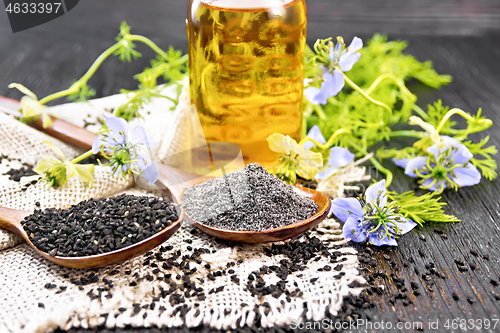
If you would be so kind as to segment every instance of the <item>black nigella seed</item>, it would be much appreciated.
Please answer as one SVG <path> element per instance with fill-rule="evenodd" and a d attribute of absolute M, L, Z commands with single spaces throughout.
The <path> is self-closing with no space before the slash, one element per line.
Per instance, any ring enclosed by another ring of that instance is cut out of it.
<path fill-rule="evenodd" d="M 477 302 L 476 301 L 470 298 L 467 298 L 467 302 L 468 300 L 469 304 L 473 304 Z"/>
<path fill-rule="evenodd" d="M 498 286 L 499 283 L 497 283 L 499 282 L 493 279 L 491 279 L 490 282 L 493 286 Z"/>
<path fill-rule="evenodd" d="M 91 199 L 84 201 L 65 210 L 49 208 L 42 211 L 37 210 L 34 214 L 28 216 L 21 222 L 28 235 L 33 234 L 32 241 L 36 247 L 52 256 L 75 257 L 96 255 L 124 248 L 144 240 L 172 224 L 178 217 L 176 207 L 169 201 L 161 197 L 152 197 L 127 195 L 123 194 L 118 196 L 105 199 Z M 151 220 L 160 222 L 156 223 L 147 223 Z"/>
<path fill-rule="evenodd" d="M 489 255 L 483 255 L 483 259 L 489 261 L 490 258 Z"/>
<path fill-rule="evenodd" d="M 45 307 L 44 303 L 39 302 L 38 305 L 39 308 L 45 308 Z"/>
<path fill-rule="evenodd" d="M 318 207 L 314 201 L 307 197 L 297 194 L 293 188 L 271 174 L 263 167 L 257 164 L 248 164 L 244 169 L 216 178 L 195 186 L 186 187 L 182 200 L 184 210 L 191 218 L 209 226 L 229 230 L 256 231 L 273 229 L 294 223 L 306 219 L 314 214 Z M 271 214 L 263 214 L 263 212 L 274 212 Z"/>
<path fill-rule="evenodd" d="M 444 232 L 442 229 L 438 228 L 434 228 L 434 232 L 441 235 L 445 233 Z"/>
<path fill-rule="evenodd" d="M 454 293 L 453 291 L 452 296 L 455 301 L 458 301 L 459 299 L 459 297 L 457 293 L 455 291 Z"/>
<path fill-rule="evenodd" d="M 474 256 L 478 256 L 479 255 L 477 251 L 473 249 L 471 251 L 470 249 L 470 254 L 472 254 Z"/>

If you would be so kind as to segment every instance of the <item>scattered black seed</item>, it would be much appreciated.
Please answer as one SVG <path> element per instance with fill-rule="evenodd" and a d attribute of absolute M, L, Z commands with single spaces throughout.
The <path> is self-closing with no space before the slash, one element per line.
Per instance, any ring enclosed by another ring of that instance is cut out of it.
<path fill-rule="evenodd" d="M 470 249 L 470 254 L 472 254 L 474 256 L 478 256 L 479 255 L 477 251 L 473 249 L 471 251 Z"/>
<path fill-rule="evenodd" d="M 22 165 L 24 166 L 19 169 L 11 169 L 4 174 L 5 175 L 9 175 L 9 180 L 14 180 L 12 181 L 20 182 L 20 179 L 23 177 L 37 175 L 37 173 L 33 170 L 33 166 L 29 164 L 25 163 Z M 29 183 L 27 183 L 31 185 L 33 184 Z"/>
<path fill-rule="evenodd" d="M 493 279 L 491 279 L 490 282 L 493 286 L 498 286 L 499 283 L 497 283 L 499 282 Z"/>
<path fill-rule="evenodd" d="M 434 228 L 434 232 L 441 235 L 445 233 L 442 229 L 438 228 Z"/>
<path fill-rule="evenodd" d="M 425 237 L 426 236 L 422 235 L 417 236 L 422 240 L 425 241 Z"/>
<path fill-rule="evenodd" d="M 467 298 L 467 302 L 468 300 L 469 304 L 473 304 L 477 302 L 476 301 L 470 298 Z"/>
<path fill-rule="evenodd" d="M 212 227 L 231 230 L 251 230 L 255 231 L 272 229 L 303 220 L 313 215 L 319 207 L 311 199 L 298 195 L 293 188 L 271 174 L 263 167 L 257 164 L 249 164 L 243 169 L 208 181 L 202 184 L 186 188 L 183 197 L 183 207 L 188 215 L 194 219 Z"/>
<path fill-rule="evenodd" d="M 33 214 L 26 217 L 22 224 L 34 245 L 39 249 L 52 255 L 67 257 L 88 256 L 114 251 L 131 245 L 141 241 L 164 229 L 177 219 L 178 215 L 174 205 L 169 201 L 159 197 L 141 197 L 129 195 L 120 195 L 120 196 L 104 199 L 91 199 L 72 206 L 66 210 L 55 209 L 37 210 Z"/>
<path fill-rule="evenodd" d="M 45 307 L 44 303 L 39 302 L 38 305 L 39 308 L 45 308 Z"/>
<path fill-rule="evenodd" d="M 490 258 L 489 255 L 485 255 L 487 254 L 483 255 L 483 259 L 489 261 Z"/>
<path fill-rule="evenodd" d="M 454 293 L 453 291 L 452 296 L 455 301 L 458 301 L 460 299 L 457 293 L 455 291 Z"/>

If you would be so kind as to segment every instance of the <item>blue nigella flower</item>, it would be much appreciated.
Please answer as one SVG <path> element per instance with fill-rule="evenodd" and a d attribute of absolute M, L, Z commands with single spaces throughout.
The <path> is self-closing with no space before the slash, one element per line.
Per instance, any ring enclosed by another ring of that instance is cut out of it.
<path fill-rule="evenodd" d="M 470 186 L 478 184 L 481 179 L 481 175 L 477 168 L 469 161 L 473 156 L 466 146 L 460 143 L 459 141 L 448 136 L 441 136 L 441 142 L 427 148 L 428 156 L 421 156 L 408 160 L 403 159 L 394 161 L 397 165 L 405 168 L 405 174 L 412 177 L 421 178 L 421 187 L 433 191 L 442 191 L 448 187 L 456 189 L 463 186 Z"/>
<path fill-rule="evenodd" d="M 348 164 L 354 159 L 355 155 L 345 148 L 339 147 L 332 147 L 329 154 L 328 163 L 329 167 L 325 171 L 321 171 L 316 174 L 315 179 L 318 180 L 325 180 L 329 178 L 338 172 L 340 168 L 344 167 Z M 317 125 L 314 125 L 306 136 L 321 144 L 327 143 L 319 128 Z M 316 146 L 312 141 L 306 141 L 303 145 L 305 149 L 310 149 Z"/>
<path fill-rule="evenodd" d="M 368 237 L 368 241 L 375 246 L 387 245 L 394 246 L 398 245 L 396 239 L 400 236 L 409 232 L 418 224 L 398 214 L 398 205 L 394 202 L 388 203 L 385 183 L 385 179 L 369 186 L 365 193 L 364 200 L 360 200 L 353 198 L 337 198 L 332 201 L 332 213 L 344 223 L 343 232 L 344 237 L 355 242 L 364 242 Z"/>
<path fill-rule="evenodd" d="M 125 119 L 117 117 L 107 117 L 105 120 L 105 130 L 94 141 L 92 149 L 94 153 L 101 152 L 103 156 L 111 160 L 107 165 L 111 167 L 113 175 L 118 174 L 125 178 L 127 174 L 132 173 L 140 175 L 151 185 L 155 183 L 159 176 L 159 168 L 157 164 L 146 156 L 140 148 L 147 147 L 153 147 L 158 144 L 146 131 L 143 127 L 139 126 L 130 131 L 128 122 Z"/>
<path fill-rule="evenodd" d="M 359 61 L 361 54 L 356 52 L 363 48 L 363 43 L 361 39 L 355 36 L 348 48 L 345 48 L 345 44 L 342 42 L 337 42 L 334 48 L 332 44 L 330 48 L 329 64 L 323 68 L 323 81 L 321 84 L 321 89 L 314 87 L 305 88 L 304 93 L 307 99 L 314 105 L 326 105 L 328 98 L 335 96 L 342 90 L 345 84 L 343 71 L 344 72 L 350 71 L 355 63 Z"/>

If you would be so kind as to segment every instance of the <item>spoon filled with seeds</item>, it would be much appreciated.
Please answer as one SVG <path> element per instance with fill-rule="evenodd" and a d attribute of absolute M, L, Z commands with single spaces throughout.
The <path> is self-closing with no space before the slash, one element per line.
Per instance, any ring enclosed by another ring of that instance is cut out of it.
<path fill-rule="evenodd" d="M 19 235 L 43 257 L 59 265 L 74 268 L 85 269 L 103 267 L 124 261 L 142 254 L 162 244 L 178 230 L 184 217 L 184 213 L 178 205 L 174 205 L 168 198 L 143 196 L 121 195 L 104 199 L 91 199 L 72 206 L 67 209 L 54 209 L 36 210 L 32 212 L 0 208 L 0 226 Z"/>
<path fill-rule="evenodd" d="M 281 241 L 295 237 L 311 229 L 317 225 L 328 215 L 331 205 L 329 198 L 320 192 L 302 187 L 288 185 L 268 172 L 265 168 L 257 164 L 248 164 L 245 168 L 211 180 L 201 179 L 186 187 L 180 194 L 183 208 L 186 214 L 186 218 L 198 228 L 206 233 L 215 237 L 231 241 L 250 243 L 261 243 Z"/>

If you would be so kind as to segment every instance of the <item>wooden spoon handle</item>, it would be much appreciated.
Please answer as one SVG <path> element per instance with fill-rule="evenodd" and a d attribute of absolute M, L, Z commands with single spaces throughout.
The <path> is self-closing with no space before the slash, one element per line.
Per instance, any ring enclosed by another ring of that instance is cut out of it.
<path fill-rule="evenodd" d="M 95 141 L 96 135 L 85 129 L 77 126 L 64 120 L 51 116 L 52 124 L 48 128 L 44 128 L 40 118 L 28 124 L 28 125 L 48 134 L 51 136 L 85 150 L 90 150 L 94 141 Z M 3 104 L 7 103 L 6 108 L 13 111 L 19 108 L 20 102 L 13 99 L 1 96 L 0 95 L 0 100 Z"/>
<path fill-rule="evenodd" d="M 24 229 L 21 224 L 21 222 L 24 218 L 33 213 L 25 211 L 20 211 L 2 207 L 0 207 L 0 227 L 6 229 L 19 235 L 25 237 Z"/>
<path fill-rule="evenodd" d="M 42 122 L 40 118 L 28 124 L 29 125 L 45 133 L 62 141 L 83 149 L 88 150 L 92 149 L 93 142 L 94 142 L 97 136 L 91 132 L 84 128 L 79 127 L 73 124 L 61 119 L 56 118 L 51 116 L 52 120 L 52 124 L 48 128 L 43 128 Z"/>

